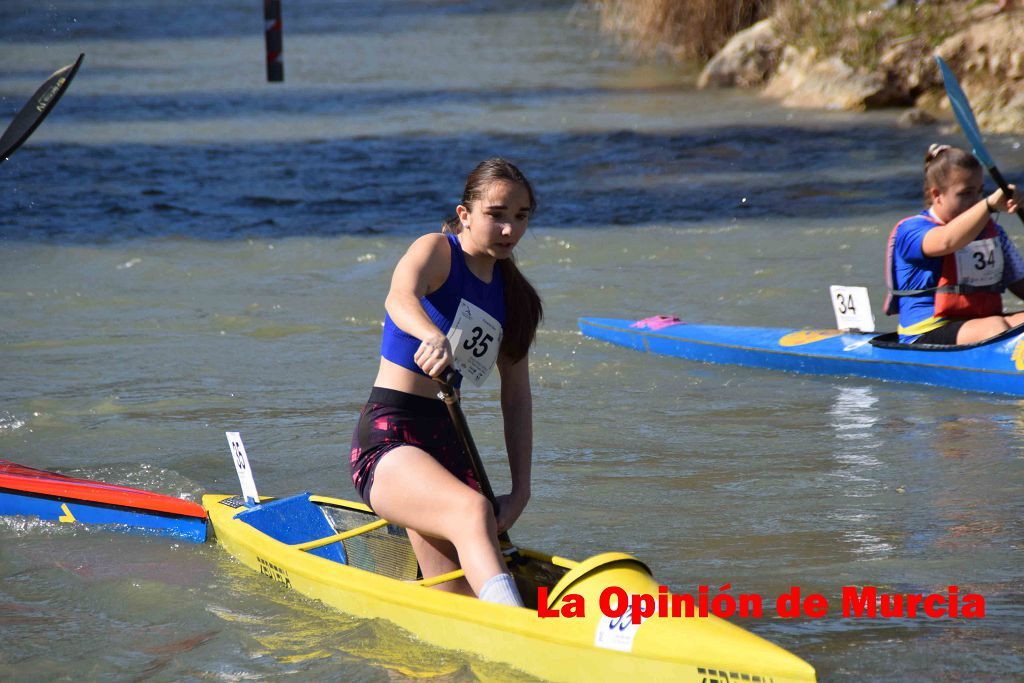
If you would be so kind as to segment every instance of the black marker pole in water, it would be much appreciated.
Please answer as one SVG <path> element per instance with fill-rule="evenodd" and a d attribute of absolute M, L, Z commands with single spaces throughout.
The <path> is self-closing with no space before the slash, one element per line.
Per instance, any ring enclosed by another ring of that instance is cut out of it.
<path fill-rule="evenodd" d="M 281 0 L 264 0 L 266 59 L 267 78 L 268 82 L 280 82 L 284 81 L 283 58 L 283 47 L 281 9 Z"/>
<path fill-rule="evenodd" d="M 76 61 L 54 72 L 35 93 L 0 137 L 0 164 L 7 159 L 35 130 L 58 102 L 77 72 L 84 58 L 84 52 Z"/>

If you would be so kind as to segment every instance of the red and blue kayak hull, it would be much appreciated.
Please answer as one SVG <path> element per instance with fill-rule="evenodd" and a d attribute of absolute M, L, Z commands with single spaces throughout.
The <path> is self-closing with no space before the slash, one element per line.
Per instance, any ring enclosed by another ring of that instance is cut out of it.
<path fill-rule="evenodd" d="M 200 544 L 206 540 L 207 526 L 205 510 L 199 504 L 170 496 L 93 480 L 81 479 L 28 467 L 0 459 L 0 515 L 28 516 L 65 523 L 111 525 L 118 530 L 139 534 L 167 536 Z"/>

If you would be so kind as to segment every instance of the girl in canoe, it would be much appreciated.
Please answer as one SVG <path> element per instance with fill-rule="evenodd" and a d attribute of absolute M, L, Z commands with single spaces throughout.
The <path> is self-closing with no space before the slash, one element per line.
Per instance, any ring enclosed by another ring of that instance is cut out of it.
<path fill-rule="evenodd" d="M 925 210 L 898 223 L 889 238 L 886 271 L 889 293 L 885 305 L 886 314 L 899 314 L 898 332 L 901 342 L 949 345 L 980 342 L 1024 322 L 1024 313 L 1003 315 L 1002 293 L 1008 289 L 1024 300 L 1024 261 L 1003 229 L 992 219 L 991 214 L 1002 211 L 1015 212 L 1021 204 L 1021 194 L 1012 185 L 1013 196 L 1006 196 L 1000 188 L 986 196 L 983 192 L 983 168 L 974 156 L 960 148 L 932 144 L 925 157 L 924 178 Z"/>
<path fill-rule="evenodd" d="M 462 568 L 466 578 L 439 584 L 440 589 L 479 596 L 482 600 L 517 605 L 523 604 L 502 557 L 497 535 L 512 526 L 529 500 L 532 451 L 532 407 L 527 355 L 543 312 L 540 297 L 513 262 L 513 249 L 524 234 L 536 204 L 530 183 L 517 167 L 504 159 L 494 158 L 481 163 L 469 174 L 457 215 L 445 222 L 441 232 L 422 236 L 414 242 L 396 266 L 387 298 L 379 371 L 353 436 L 351 459 L 352 479 L 363 500 L 380 516 L 406 528 L 425 579 Z M 478 387 L 496 364 L 499 374 L 505 441 L 511 472 L 511 493 L 497 497 L 497 513 L 482 493 L 434 379 L 451 364 Z"/>

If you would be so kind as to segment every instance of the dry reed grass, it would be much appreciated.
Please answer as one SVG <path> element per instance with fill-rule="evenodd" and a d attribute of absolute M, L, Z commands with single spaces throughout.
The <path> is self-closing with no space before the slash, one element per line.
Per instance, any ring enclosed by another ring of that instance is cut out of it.
<path fill-rule="evenodd" d="M 721 48 L 733 34 L 768 16 L 775 4 L 774 0 L 599 0 L 591 3 L 597 8 L 602 30 L 616 36 L 631 52 L 640 57 L 651 58 L 664 55 L 675 61 L 706 60 Z"/>

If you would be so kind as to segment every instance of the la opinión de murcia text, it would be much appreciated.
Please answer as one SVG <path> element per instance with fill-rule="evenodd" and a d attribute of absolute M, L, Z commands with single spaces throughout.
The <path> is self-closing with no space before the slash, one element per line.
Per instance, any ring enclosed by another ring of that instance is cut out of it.
<path fill-rule="evenodd" d="M 657 594 L 628 592 L 621 587 L 609 586 L 599 594 L 597 608 L 603 616 L 614 618 L 626 617 L 636 625 L 648 618 L 737 617 L 761 618 L 765 613 L 765 598 L 759 594 L 731 593 L 731 584 L 726 584 L 715 590 L 701 584 L 696 593 L 670 593 L 666 586 L 660 586 Z M 985 599 L 981 594 L 960 591 L 958 585 L 949 585 L 944 593 L 892 593 L 878 590 L 875 586 L 843 586 L 840 595 L 840 613 L 843 618 L 885 618 L 976 619 L 985 617 Z M 804 594 L 799 586 L 793 586 L 774 600 L 775 613 L 782 618 L 824 618 L 829 614 L 830 602 L 824 595 L 817 593 Z M 543 618 L 583 618 L 592 607 L 588 605 L 585 596 L 568 592 L 556 606 L 548 606 L 549 590 L 542 585 L 538 590 L 538 617 Z"/>

